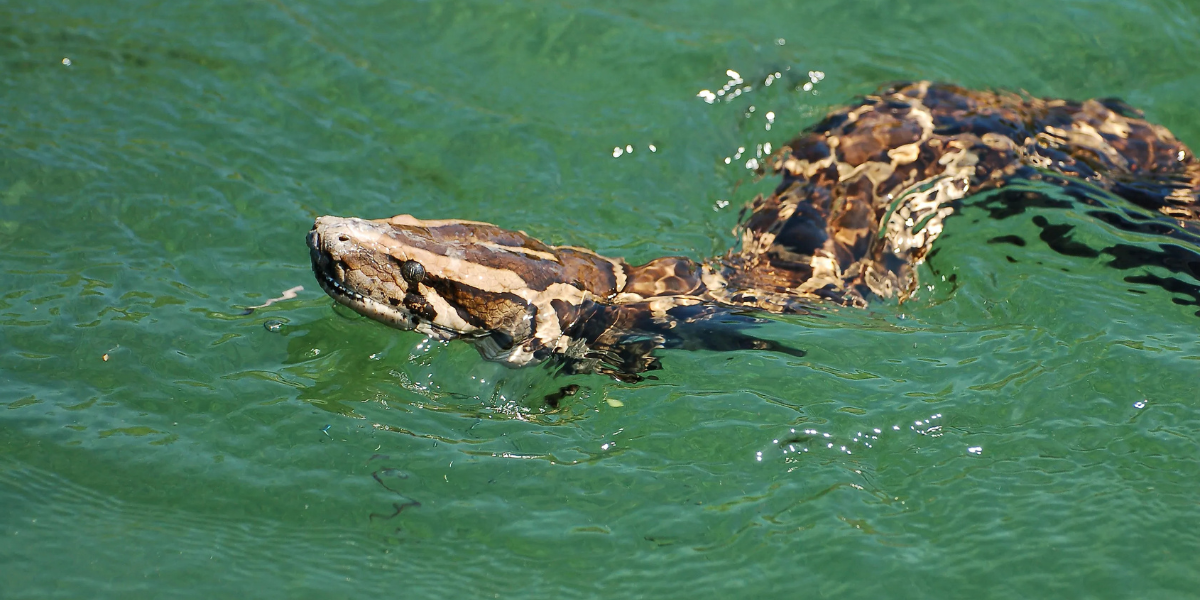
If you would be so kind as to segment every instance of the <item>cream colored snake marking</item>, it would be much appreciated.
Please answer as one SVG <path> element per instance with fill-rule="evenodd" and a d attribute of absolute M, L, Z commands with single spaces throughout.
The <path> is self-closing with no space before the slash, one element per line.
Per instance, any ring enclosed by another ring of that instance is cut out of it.
<path fill-rule="evenodd" d="M 783 178 L 774 194 L 750 201 L 738 226 L 741 248 L 702 264 L 680 257 L 664 257 L 638 267 L 579 248 L 548 246 L 524 234 L 483 223 L 458 220 L 420 220 L 406 214 L 378 221 L 327 216 L 318 218 L 308 236 L 313 269 L 322 288 L 338 302 L 382 323 L 443 339 L 461 338 L 472 343 L 485 358 L 520 367 L 554 358 L 572 372 L 599 372 L 630 381 L 659 366 L 651 351 L 661 347 L 724 350 L 754 348 L 804 355 L 801 351 L 747 335 L 740 330 L 757 319 L 733 309 L 802 313 L 825 301 L 862 307 L 875 298 L 907 298 L 917 287 L 916 270 L 964 198 L 990 189 L 999 192 L 986 201 L 997 211 L 1021 211 L 1022 203 L 1039 201 L 1028 185 L 1051 185 L 1086 205 L 1088 188 L 1123 198 L 1129 211 L 1092 211 L 1118 228 L 1200 236 L 1200 161 L 1165 128 L 1145 121 L 1139 112 L 1117 100 L 1047 100 L 1013 93 L 974 91 L 948 85 L 919 82 L 888 87 L 830 115 L 800 134 L 775 156 L 773 170 Z M 1200 279 L 1200 260 L 1072 246 L 1060 229 L 1036 219 L 1044 240 L 1061 253 L 1110 253 L 1122 268 L 1163 262 L 1192 281 Z M 1181 279 L 1158 277 L 1158 285 L 1200 301 L 1200 287 Z"/>

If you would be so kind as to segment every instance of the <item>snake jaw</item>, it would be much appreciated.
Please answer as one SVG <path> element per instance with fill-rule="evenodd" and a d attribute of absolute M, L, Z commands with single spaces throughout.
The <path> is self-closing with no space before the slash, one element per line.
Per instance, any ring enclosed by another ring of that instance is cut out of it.
<path fill-rule="evenodd" d="M 409 295 L 408 284 L 390 265 L 381 262 L 361 245 L 358 233 L 362 220 L 320 217 L 307 237 L 312 267 L 318 283 L 325 292 L 337 302 L 367 317 L 404 330 L 415 330 L 440 339 L 456 338 L 456 333 L 437 326 L 413 311 L 401 300 Z"/>

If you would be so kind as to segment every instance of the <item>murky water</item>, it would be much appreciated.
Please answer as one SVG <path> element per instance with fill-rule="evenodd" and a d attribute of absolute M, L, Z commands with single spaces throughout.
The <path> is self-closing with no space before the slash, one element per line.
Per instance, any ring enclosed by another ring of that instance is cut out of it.
<path fill-rule="evenodd" d="M 951 219 L 914 302 L 773 319 L 756 333 L 809 351 L 803 359 L 764 352 L 665 352 L 659 379 L 630 386 L 598 377 L 553 378 L 545 369 L 505 370 L 461 344 L 432 343 L 335 310 L 311 278 L 303 234 L 320 214 L 476 219 L 639 261 L 669 253 L 701 259 L 726 250 L 740 205 L 774 182 L 756 181 L 746 164 L 828 110 L 889 80 L 924 78 L 1073 98 L 1119 96 L 1200 148 L 1200 11 L 1186 2 L 683 2 L 659 3 L 328 2 L 92 3 L 50 0 L 0 7 L 0 597 L 679 597 L 1183 597 L 1198 589 L 1200 322 L 1187 263 L 1122 269 L 1112 253 L 1078 257 L 1052 250 L 1039 223 L 1071 226 L 1071 240 L 1095 248 L 1200 251 L 1194 242 L 1130 233 L 1073 209 L 1034 209 L 1000 219 L 980 203 Z M 570 382 L 582 389 L 548 412 L 540 398 Z M 241 312 L 299 284 L 305 291 L 246 316 Z M 983 243 L 1008 235 L 1027 243 Z"/>

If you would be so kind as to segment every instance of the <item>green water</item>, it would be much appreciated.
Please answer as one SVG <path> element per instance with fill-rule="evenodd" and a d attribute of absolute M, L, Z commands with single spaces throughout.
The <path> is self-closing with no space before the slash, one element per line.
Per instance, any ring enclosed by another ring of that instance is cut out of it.
<path fill-rule="evenodd" d="M 1166 269 L 1116 270 L 1101 258 L 1065 257 L 1039 241 L 1033 217 L 1075 226 L 1072 239 L 1100 248 L 1119 242 L 1154 248 L 1158 240 L 1121 232 L 1073 210 L 1036 210 L 997 221 L 977 206 L 950 221 L 915 302 L 773 320 L 756 333 L 809 351 L 803 359 L 763 352 L 665 352 L 659 379 L 631 386 L 598 377 L 553 378 L 545 369 L 505 370 L 458 343 L 434 344 L 333 309 L 311 278 L 304 234 L 319 214 L 479 219 L 638 261 L 670 253 L 704 259 L 731 246 L 738 207 L 774 182 L 756 180 L 744 165 L 763 142 L 777 146 L 829 109 L 890 80 L 923 78 L 1072 98 L 1119 96 L 1200 148 L 1200 8 L 1189 2 L 720 2 L 166 2 L 0 1 L 0 598 L 646 597 L 651 598 L 1180 598 L 1200 590 L 1200 336 L 1200 320 L 1185 296 L 1124 278 Z M 696 93 L 723 87 L 733 69 L 753 88 L 730 102 L 705 103 Z M 570 382 L 583 387 L 557 411 L 546 413 L 539 398 Z M 243 317 L 242 311 L 299 284 L 304 292 Z M 981 243 L 1006 234 L 1030 240 L 1024 247 Z M 825 76 L 808 92 L 809 70 Z"/>

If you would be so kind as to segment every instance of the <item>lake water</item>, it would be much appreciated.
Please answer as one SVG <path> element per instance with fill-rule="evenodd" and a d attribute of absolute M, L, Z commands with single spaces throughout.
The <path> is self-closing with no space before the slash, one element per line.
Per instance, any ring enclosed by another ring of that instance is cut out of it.
<path fill-rule="evenodd" d="M 892 80 L 928 79 L 1071 98 L 1120 96 L 1194 148 L 1200 147 L 1200 7 L 1187 1 L 702 1 L 582 3 L 450 1 L 91 2 L 0 2 L 0 598 L 277 598 L 412 597 L 1180 598 L 1200 590 L 1200 343 L 1195 268 L 1115 268 L 1113 255 L 1071 256 L 1051 250 L 1034 220 L 1070 226 L 1073 240 L 1101 250 L 1119 243 L 1155 251 L 1164 240 L 1119 230 L 1074 209 L 1036 209 L 999 219 L 977 204 L 951 219 L 914 301 L 772 319 L 756 333 L 809 351 L 804 358 L 764 352 L 663 352 L 660 378 L 635 384 L 487 364 L 465 343 L 435 344 L 333 308 L 311 276 L 304 235 L 319 214 L 478 219 L 637 262 L 672 253 L 701 259 L 725 252 L 742 203 L 775 185 L 746 169 L 762 144 L 780 145 L 829 110 Z M 540 398 L 570 382 L 581 391 L 550 412 Z M 696 94 L 743 79 L 711 105 Z M 241 314 L 298 285 L 298 297 Z M 1015 234 L 1025 246 L 983 242 Z"/>

